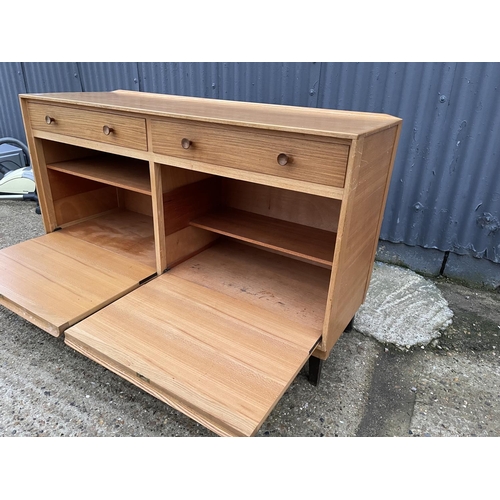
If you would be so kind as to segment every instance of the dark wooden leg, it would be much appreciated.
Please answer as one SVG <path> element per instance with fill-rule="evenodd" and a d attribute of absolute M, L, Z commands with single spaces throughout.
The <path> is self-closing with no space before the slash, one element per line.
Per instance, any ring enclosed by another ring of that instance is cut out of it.
<path fill-rule="evenodd" d="M 353 328 L 355 316 L 351 319 L 351 320 L 347 326 L 344 331 L 346 332 L 350 332 Z"/>
<path fill-rule="evenodd" d="M 312 356 L 309 359 L 309 377 L 308 375 L 309 382 L 318 387 L 320 381 L 321 373 L 324 362 L 322 359 Z"/>

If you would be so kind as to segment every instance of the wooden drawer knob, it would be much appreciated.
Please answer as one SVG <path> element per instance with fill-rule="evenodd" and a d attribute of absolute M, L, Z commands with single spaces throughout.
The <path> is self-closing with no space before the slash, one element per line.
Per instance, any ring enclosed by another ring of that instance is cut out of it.
<path fill-rule="evenodd" d="M 292 163 L 292 157 L 284 153 L 280 153 L 277 157 L 277 161 L 279 165 L 284 166 L 288 164 Z"/>
<path fill-rule="evenodd" d="M 55 119 L 54 118 L 49 116 L 50 115 L 46 115 L 45 118 L 45 122 L 50 125 L 51 124 L 55 122 Z"/>
<path fill-rule="evenodd" d="M 103 132 L 105 135 L 109 135 L 114 132 L 114 130 L 113 128 L 106 125 L 104 126 L 103 127 Z"/>
<path fill-rule="evenodd" d="M 181 140 L 181 144 L 182 148 L 187 149 L 189 149 L 191 147 L 192 143 L 193 142 L 186 138 L 184 138 Z"/>

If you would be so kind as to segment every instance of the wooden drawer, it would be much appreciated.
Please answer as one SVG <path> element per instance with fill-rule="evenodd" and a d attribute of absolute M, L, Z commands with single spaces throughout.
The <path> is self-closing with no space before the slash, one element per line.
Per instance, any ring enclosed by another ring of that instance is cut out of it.
<path fill-rule="evenodd" d="M 145 119 L 104 112 L 58 106 L 50 104 L 29 102 L 28 106 L 32 129 L 37 130 L 51 132 L 68 136 L 145 151 L 147 150 Z"/>
<path fill-rule="evenodd" d="M 314 183 L 343 188 L 349 149 L 347 144 L 314 138 L 310 139 L 304 135 L 258 130 L 242 127 L 196 123 L 185 120 L 151 120 L 153 152 L 186 160 L 196 161 Z M 281 165 L 278 161 L 278 157 L 283 154 L 288 156 L 287 164 Z M 191 142 L 186 150 L 181 143 L 184 139 Z"/>

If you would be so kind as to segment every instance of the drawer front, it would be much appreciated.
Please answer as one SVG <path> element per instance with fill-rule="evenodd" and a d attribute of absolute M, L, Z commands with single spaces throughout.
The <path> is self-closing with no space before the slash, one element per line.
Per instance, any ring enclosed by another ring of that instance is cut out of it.
<path fill-rule="evenodd" d="M 242 127 L 235 127 L 213 124 L 203 124 L 187 121 L 165 120 L 151 120 L 153 152 L 186 160 L 196 161 L 314 183 L 343 188 L 349 149 L 348 145 L 323 140 L 309 139 L 301 135 L 265 131 Z"/>
<path fill-rule="evenodd" d="M 99 111 L 92 111 L 79 108 L 73 108 L 41 103 L 29 103 L 28 107 L 30 116 L 31 125 L 34 130 L 46 131 L 73 137 L 124 147 L 146 151 L 147 147 L 145 119 L 141 118 L 131 117 Z"/>

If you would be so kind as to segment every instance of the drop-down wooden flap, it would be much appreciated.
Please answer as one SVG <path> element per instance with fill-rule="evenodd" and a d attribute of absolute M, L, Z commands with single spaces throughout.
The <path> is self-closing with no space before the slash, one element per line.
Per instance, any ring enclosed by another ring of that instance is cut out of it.
<path fill-rule="evenodd" d="M 139 286 L 140 282 L 155 274 L 154 268 L 59 231 L 57 231 L 0 250 L 0 303 L 27 320 L 55 336 L 59 336 L 65 329 Z"/>
<path fill-rule="evenodd" d="M 294 322 L 248 302 L 175 275 L 167 273 L 158 277 L 69 329 L 65 333 L 65 340 L 68 345 L 140 387 L 220 435 L 229 436 L 253 436 L 309 357 L 321 334 L 319 329 Z"/>

